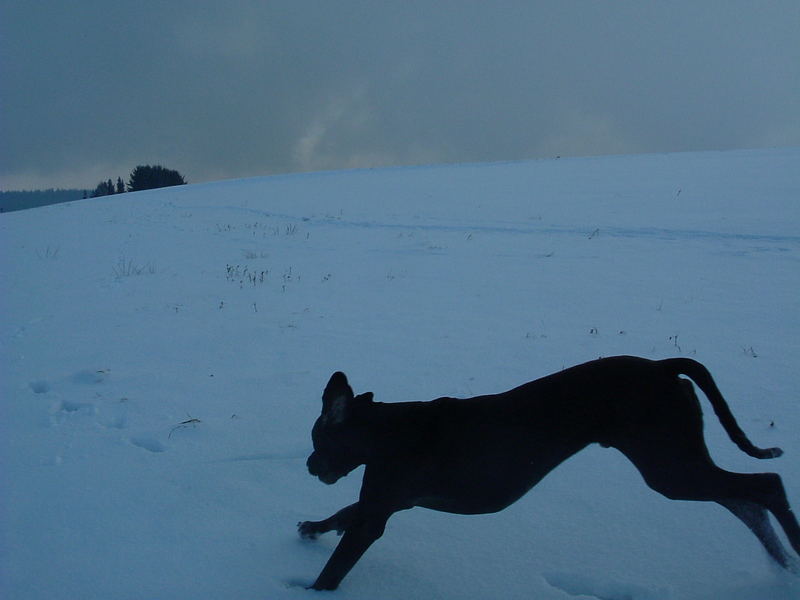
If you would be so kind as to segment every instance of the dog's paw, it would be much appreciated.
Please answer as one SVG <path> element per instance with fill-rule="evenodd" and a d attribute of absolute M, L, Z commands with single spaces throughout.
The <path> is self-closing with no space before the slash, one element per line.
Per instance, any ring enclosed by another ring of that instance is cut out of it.
<path fill-rule="evenodd" d="M 320 576 L 315 582 L 315 583 L 305 589 L 311 590 L 320 591 L 332 591 L 338 589 L 338 582 L 323 581 Z"/>
<path fill-rule="evenodd" d="M 317 539 L 320 533 L 319 529 L 317 527 L 315 522 L 307 521 L 297 523 L 299 536 L 303 539 L 313 540 Z"/>

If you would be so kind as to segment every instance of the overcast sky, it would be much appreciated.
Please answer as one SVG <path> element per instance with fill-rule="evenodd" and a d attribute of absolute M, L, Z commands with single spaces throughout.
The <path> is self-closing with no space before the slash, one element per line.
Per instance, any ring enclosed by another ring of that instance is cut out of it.
<path fill-rule="evenodd" d="M 226 178 L 322 169 L 618 153 L 662 152 L 800 145 L 800 4 L 799 0 L 547 1 L 424 1 L 114 0 L 0 0 L 0 190 L 57 187 L 93 188 L 100 179 L 126 177 L 137 164 L 159 164 L 180 171 L 192 183 Z"/>

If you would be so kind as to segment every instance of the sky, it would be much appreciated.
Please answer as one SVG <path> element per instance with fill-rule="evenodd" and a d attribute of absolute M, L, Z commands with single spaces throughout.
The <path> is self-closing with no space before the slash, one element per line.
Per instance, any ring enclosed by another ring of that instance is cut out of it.
<path fill-rule="evenodd" d="M 137 164 L 159 164 L 179 171 L 190 183 L 279 173 L 395 165 L 500 161 L 547 157 L 800 146 L 800 1 L 782 1 L 496 1 L 227 0 L 119 1 L 0 0 L 0 189 L 93 188 L 100 180 L 126 178 Z"/>

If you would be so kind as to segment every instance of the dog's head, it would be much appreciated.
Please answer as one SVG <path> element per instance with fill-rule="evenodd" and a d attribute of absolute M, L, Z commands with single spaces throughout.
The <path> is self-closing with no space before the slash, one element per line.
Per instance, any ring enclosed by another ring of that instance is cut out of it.
<path fill-rule="evenodd" d="M 322 412 L 312 428 L 312 438 L 314 450 L 307 460 L 307 466 L 310 474 L 316 476 L 324 483 L 331 484 L 348 474 L 368 458 L 368 445 L 364 435 L 364 427 L 359 425 L 360 420 L 357 414 L 360 409 L 372 402 L 373 393 L 369 392 L 355 396 L 344 374 L 336 371 L 331 377 L 323 393 L 322 400 Z"/>

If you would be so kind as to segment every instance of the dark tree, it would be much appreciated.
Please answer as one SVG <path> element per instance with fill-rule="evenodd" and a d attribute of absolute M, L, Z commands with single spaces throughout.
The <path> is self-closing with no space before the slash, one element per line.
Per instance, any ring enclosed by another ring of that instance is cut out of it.
<path fill-rule="evenodd" d="M 167 169 L 158 165 L 154 166 L 143 166 L 139 165 L 131 173 L 128 188 L 129 191 L 138 191 L 186 184 L 184 177 L 174 170 Z"/>
<path fill-rule="evenodd" d="M 90 197 L 99 197 L 109 195 L 114 193 L 114 188 L 110 179 L 109 181 L 101 181 L 96 187 L 92 193 Z"/>
<path fill-rule="evenodd" d="M 126 192 L 124 183 L 120 177 L 117 178 L 116 187 L 116 193 L 119 194 Z"/>

